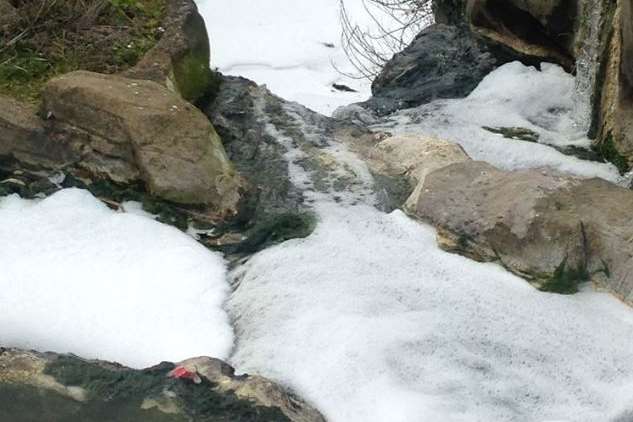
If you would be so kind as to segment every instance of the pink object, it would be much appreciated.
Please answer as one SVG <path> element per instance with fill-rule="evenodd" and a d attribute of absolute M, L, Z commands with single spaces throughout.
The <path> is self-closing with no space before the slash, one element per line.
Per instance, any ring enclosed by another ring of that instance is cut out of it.
<path fill-rule="evenodd" d="M 200 384 L 202 381 L 200 377 L 195 370 L 191 371 L 183 366 L 178 366 L 168 373 L 168 377 L 179 379 L 188 379 L 192 381 L 196 384 Z"/>

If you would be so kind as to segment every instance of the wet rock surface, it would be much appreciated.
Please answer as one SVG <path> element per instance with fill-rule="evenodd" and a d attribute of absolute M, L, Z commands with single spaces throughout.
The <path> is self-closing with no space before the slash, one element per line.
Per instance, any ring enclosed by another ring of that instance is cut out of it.
<path fill-rule="evenodd" d="M 393 59 L 387 63 L 372 85 L 372 98 L 363 105 L 382 115 L 401 109 L 414 107 L 439 98 L 457 98 L 467 96 L 487 74 L 497 67 L 511 60 L 496 57 L 485 44 L 476 39 L 466 26 L 452 26 L 436 24 L 423 30 L 405 50 L 395 55 Z"/>
<path fill-rule="evenodd" d="M 247 239 L 238 245 L 228 246 L 226 250 L 251 253 L 271 244 L 294 237 L 306 237 L 312 230 L 314 223 L 310 208 L 314 195 L 329 193 L 341 201 L 359 202 L 377 192 L 382 191 L 386 206 L 392 209 L 402 204 L 404 190 L 397 176 L 375 174 L 378 182 L 363 180 L 355 165 L 362 164 L 349 152 L 358 152 L 365 157 L 381 138 L 358 123 L 350 120 L 329 118 L 314 112 L 298 104 L 286 101 L 273 95 L 265 88 L 245 79 L 224 76 L 215 100 L 203 110 L 213 123 L 224 142 L 228 157 L 248 182 L 252 189 L 247 196 L 246 206 L 240 223 Z M 303 171 L 311 173 L 311 180 L 305 180 L 298 186 L 292 181 Z M 352 191 L 359 192 L 358 196 L 347 194 Z M 297 147 L 299 151 L 291 151 Z"/>
<path fill-rule="evenodd" d="M 84 360 L 71 355 L 61 355 L 0 348 L 0 419 L 15 422 L 40 421 L 45 420 L 50 422 L 77 420 L 89 422 L 112 420 L 124 422 L 142 421 L 163 422 L 199 421 L 228 422 L 240 421 L 247 422 L 264 421 L 323 422 L 323 418 L 318 412 L 288 391 L 261 377 L 235 376 L 233 368 L 221 361 L 209 358 L 196 358 L 177 364 L 164 362 L 152 368 L 137 370 L 106 362 Z M 182 375 L 195 374 L 189 377 Z"/>

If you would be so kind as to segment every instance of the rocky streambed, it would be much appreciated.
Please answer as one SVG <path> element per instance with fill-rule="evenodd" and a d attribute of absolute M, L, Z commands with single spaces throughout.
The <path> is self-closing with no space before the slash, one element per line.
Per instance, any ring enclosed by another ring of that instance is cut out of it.
<path fill-rule="evenodd" d="M 6 99 L 1 138 L 3 193 L 35 198 L 30 203 L 13 195 L 0 200 L 0 240 L 10 247 L 0 258 L 6 273 L 0 300 L 10 308 L 1 338 L 17 348 L 0 349 L 0 415 L 8 420 L 88 420 L 409 421 L 629 420 L 633 390 L 633 325 L 629 210 L 633 199 L 623 167 L 606 162 L 603 148 L 594 148 L 577 122 L 575 78 L 569 73 L 571 46 L 551 45 L 548 33 L 557 30 L 544 10 L 521 10 L 538 18 L 546 36 L 538 39 L 538 48 L 499 35 L 490 6 L 469 4 L 469 15 L 460 15 L 461 2 L 436 2 L 436 15 L 445 22 L 427 29 L 407 51 L 395 57 L 377 82 L 373 100 L 338 110 L 332 119 L 282 99 L 246 79 L 217 75 L 205 81 L 207 95 L 188 95 L 187 82 L 196 80 L 197 61 L 183 73 L 170 70 L 178 51 L 205 52 L 186 30 L 155 51 L 164 67 L 141 61 L 136 74 L 109 76 L 78 72 L 48 83 L 38 117 L 29 107 Z M 141 370 L 103 362 L 110 359 L 139 368 L 158 356 L 175 361 Z M 441 71 L 467 64 L 478 71 L 467 72 L 470 78 Z M 197 16 L 191 3 L 182 1 L 175 16 Z M 212 358 L 183 359 L 207 349 L 236 368 Z M 22 245 L 29 245 L 35 266 L 24 269 Z M 70 355 L 23 351 L 30 348 L 79 353 L 90 361 Z M 47 237 L 38 245 L 29 227 L 38 227 Z M 49 296 L 45 278 L 65 289 Z M 152 218 L 178 227 L 181 231 L 153 223 Z M 67 231 L 73 218 L 82 233 Z M 58 260 L 76 269 L 59 271 Z M 529 67 L 544 59 L 560 63 Z M 95 247 L 94 238 L 112 248 Z M 37 324 L 50 318 L 50 328 Z M 119 318 L 107 317 L 111 307 Z"/>

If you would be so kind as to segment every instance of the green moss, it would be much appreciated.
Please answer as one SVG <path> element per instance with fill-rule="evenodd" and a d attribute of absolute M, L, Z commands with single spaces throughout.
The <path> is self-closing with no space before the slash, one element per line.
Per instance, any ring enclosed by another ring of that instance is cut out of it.
<path fill-rule="evenodd" d="M 585 266 L 579 265 L 578 268 L 570 268 L 567 263 L 568 258 L 565 258 L 558 266 L 551 278 L 542 283 L 538 290 L 549 292 L 563 294 L 573 294 L 578 292 L 578 284 L 581 282 L 588 281 L 590 277 Z"/>
<path fill-rule="evenodd" d="M 286 422 L 290 420 L 277 408 L 261 407 L 249 401 L 238 398 L 232 391 L 219 392 L 214 389 L 218 386 L 205 379 L 199 384 L 184 380 L 176 380 L 167 377 L 167 373 L 175 366 L 170 363 L 163 363 L 155 367 L 139 371 L 115 366 L 107 366 L 70 356 L 62 356 L 51 362 L 44 371 L 61 383 L 68 386 L 79 386 L 87 391 L 89 400 L 84 406 L 93 406 L 99 404 L 115 407 L 125 404 L 127 408 L 138 409 L 147 397 L 159 398 L 165 390 L 174 393 L 175 399 L 183 413 L 193 420 L 200 422 Z M 103 420 L 120 420 L 122 419 L 101 419 Z"/>
<path fill-rule="evenodd" d="M 12 384 L 0 384 L 0 420 L 15 422 L 34 422 L 38 421 L 55 422 L 69 422 L 73 421 L 90 422 L 103 422 L 107 421 L 128 422 L 185 422 L 190 420 L 183 415 L 166 414 L 157 409 L 142 410 L 137 402 L 125 400 L 103 401 L 91 401 L 87 403 L 81 403 L 59 394 L 53 391 L 40 389 L 32 386 Z"/>
<path fill-rule="evenodd" d="M 601 156 L 605 160 L 610 162 L 615 165 L 620 173 L 624 174 L 630 170 L 631 168 L 627 159 L 622 155 L 621 155 L 617 149 L 613 135 L 610 132 L 607 137 L 601 142 L 592 146 L 592 149 Z"/>
<path fill-rule="evenodd" d="M 193 102 L 208 94 L 213 82 L 218 83 L 217 78 L 211 70 L 209 66 L 209 57 L 204 54 L 192 51 L 174 64 L 173 73 L 173 81 L 182 97 L 187 100 Z"/>
<path fill-rule="evenodd" d="M 264 217 L 260 217 L 254 226 L 246 232 L 246 239 L 238 244 L 224 246 L 222 249 L 225 253 L 229 254 L 250 255 L 273 245 L 281 243 L 288 240 L 308 237 L 313 231 L 316 225 L 316 219 L 313 214 L 305 212 L 285 212 L 287 213 L 276 214 Z"/>
<path fill-rule="evenodd" d="M 518 127 L 492 127 L 482 126 L 483 129 L 492 133 L 499 134 L 507 139 L 520 140 L 534 143 L 538 142 L 540 138 L 539 134 L 529 129 Z"/>

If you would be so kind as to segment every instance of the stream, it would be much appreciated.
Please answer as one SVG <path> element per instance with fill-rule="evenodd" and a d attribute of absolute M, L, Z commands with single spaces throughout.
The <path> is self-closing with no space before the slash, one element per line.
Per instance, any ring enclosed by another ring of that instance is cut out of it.
<path fill-rule="evenodd" d="M 135 203 L 125 204 L 123 211 L 113 211 L 84 190 L 64 189 L 45 199 L 25 200 L 16 195 L 0 198 L 0 269 L 1 342 L 2 346 L 75 353 L 83 357 L 116 361 L 135 368 L 206 354 L 228 361 L 240 373 L 260 374 L 282 384 L 316 407 L 331 422 L 627 422 L 633 419 L 633 311 L 617 299 L 586 284 L 574 296 L 541 292 L 496 264 L 481 264 L 438 248 L 435 229 L 389 206 L 390 199 L 360 156 L 335 131 L 337 123 L 358 118 L 357 106 L 345 106 L 368 96 L 369 83 L 358 83 L 356 93 L 332 92 L 332 82 L 355 83 L 331 71 L 329 60 L 341 60 L 340 47 L 330 47 L 334 30 L 318 26 L 333 14 L 331 7 L 318 11 L 305 0 L 295 12 L 304 18 L 297 26 L 307 33 L 312 24 L 319 38 L 294 46 L 299 58 L 286 57 L 283 48 L 264 54 L 259 62 L 247 61 L 262 45 L 258 39 L 240 56 L 221 59 L 224 70 L 238 73 L 247 69 L 258 84 L 269 83 L 273 94 L 288 95 L 293 102 L 274 97 L 264 86 L 249 88 L 253 99 L 253 119 L 283 156 L 280 160 L 293 197 L 316 217 L 316 230 L 306 238 L 290 240 L 264 250 L 234 265 L 173 227 L 156 222 Z M 597 177 L 626 186 L 630 179 L 590 153 L 586 133 L 588 92 L 577 93 L 592 75 L 575 78 L 556 65 L 544 63 L 539 70 L 516 62 L 504 65 L 488 75 L 467 98 L 436 101 L 381 118 L 362 112 L 363 125 L 378 133 L 433 136 L 460 144 L 471 157 L 508 170 L 547 167 L 580 177 Z M 244 42 L 279 23 L 253 13 L 245 22 L 253 31 L 236 38 Z M 215 15 L 209 0 L 199 0 L 213 37 L 213 22 L 225 20 L 220 30 L 231 30 L 232 20 Z M 245 13 L 261 1 L 226 0 Z M 526 129 L 524 139 L 504 135 L 508 128 Z M 233 50 L 228 33 L 219 38 L 224 52 Z M 588 51 L 586 72 L 595 71 Z"/>
<path fill-rule="evenodd" d="M 438 249 L 433 228 L 409 219 L 400 211 L 380 212 L 380 196 L 372 192 L 372 177 L 364 163 L 336 139 L 320 133 L 314 113 L 295 103 L 284 103 L 292 126 L 302 128 L 302 141 L 286 137 L 279 119 L 265 122 L 269 134 L 285 147 L 290 179 L 319 218 L 317 228 L 308 238 L 292 240 L 258 253 L 229 275 L 235 289 L 225 304 L 235 330 L 236 344 L 229 360 L 241 372 L 258 373 L 291 387 L 334 422 L 487 421 L 625 421 L 633 410 L 630 404 L 633 391 L 633 314 L 627 306 L 587 285 L 577 295 L 565 296 L 540 292 L 495 264 L 482 264 Z M 583 177 L 601 177 L 617 183 L 622 180 L 612 165 L 582 160 L 553 148 L 589 145 L 573 124 L 574 78 L 555 65 L 544 65 L 541 72 L 512 62 L 494 71 L 467 99 L 439 101 L 374 121 L 372 128 L 397 133 L 423 133 L 459 142 L 472 156 L 509 169 L 548 166 Z M 348 179 L 343 190 L 319 187 L 322 176 L 303 165 L 311 148 L 310 156 L 328 155 L 328 171 Z M 539 134 L 543 143 L 508 139 L 483 129 L 482 125 L 527 127 Z M 263 106 L 259 118 L 266 119 Z"/>

